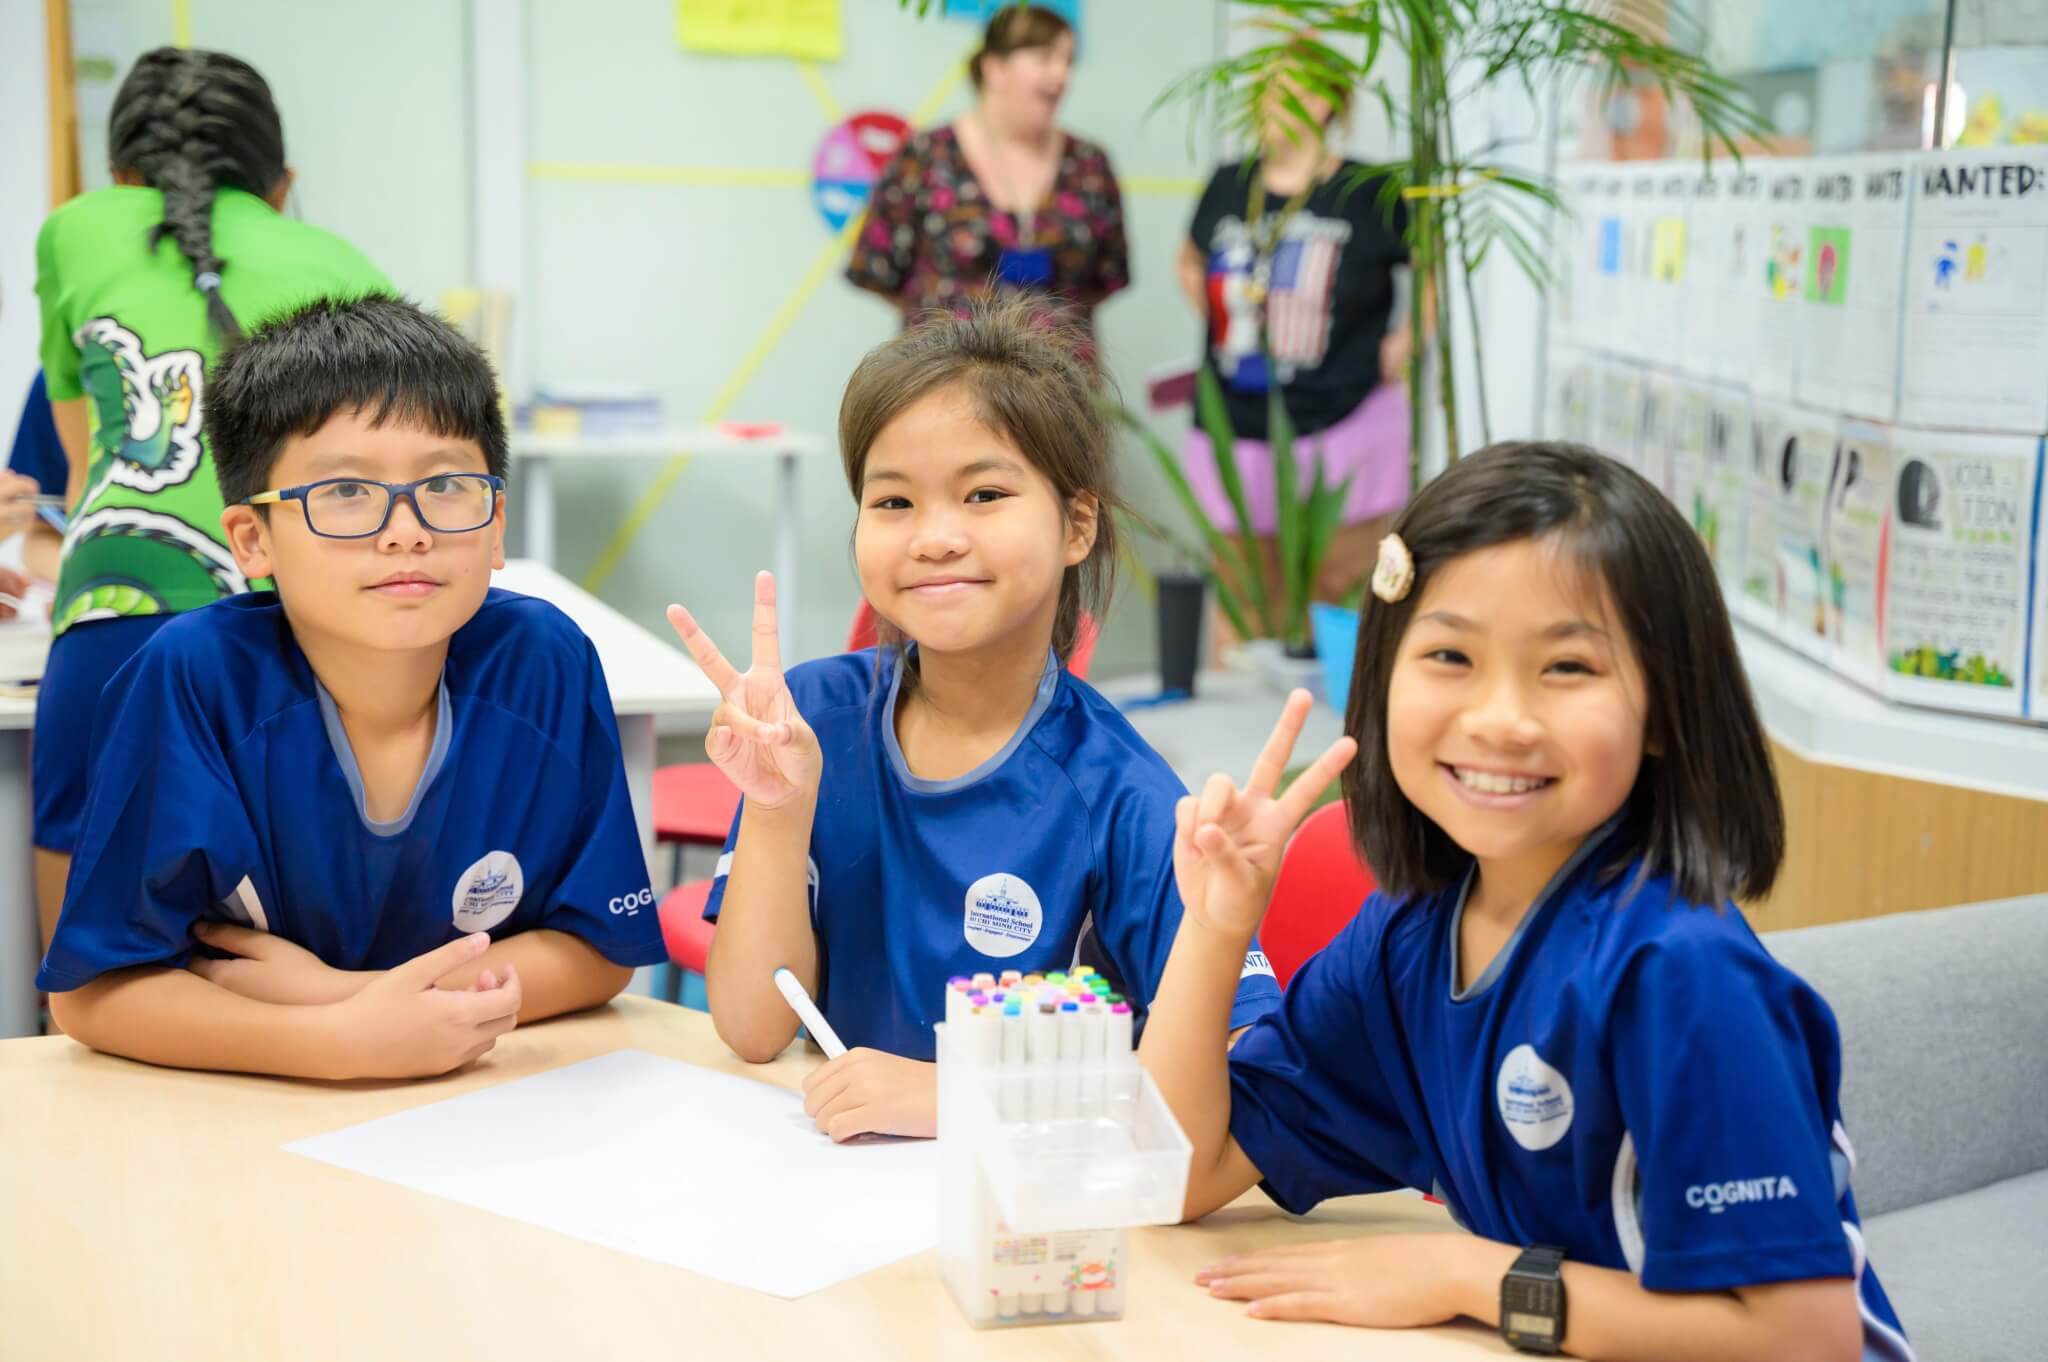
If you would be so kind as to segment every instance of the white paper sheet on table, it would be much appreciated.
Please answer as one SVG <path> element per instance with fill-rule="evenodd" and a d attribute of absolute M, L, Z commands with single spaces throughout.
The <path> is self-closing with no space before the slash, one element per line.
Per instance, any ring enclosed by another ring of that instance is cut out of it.
<path fill-rule="evenodd" d="M 287 1145 L 291 1152 L 768 1294 L 797 1298 L 936 1245 L 935 1147 L 924 1141 L 836 1145 L 815 1129 L 794 1092 L 628 1049 Z"/>

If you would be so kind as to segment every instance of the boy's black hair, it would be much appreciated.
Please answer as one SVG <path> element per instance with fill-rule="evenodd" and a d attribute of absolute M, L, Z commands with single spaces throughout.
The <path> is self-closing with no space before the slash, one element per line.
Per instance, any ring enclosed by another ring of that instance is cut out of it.
<path fill-rule="evenodd" d="M 224 341 L 240 337 L 240 325 L 221 297 L 221 277 L 230 265 L 213 251 L 211 220 L 216 191 L 229 186 L 261 197 L 271 194 L 286 174 L 282 126 L 267 82 L 250 65 L 225 53 L 163 46 L 139 57 L 117 92 L 110 117 L 108 154 L 113 170 L 133 172 L 163 195 L 163 220 L 150 232 L 151 249 L 169 235 L 189 262 L 213 328 Z"/>
<path fill-rule="evenodd" d="M 1393 525 L 1414 560 L 1414 583 L 1402 601 L 1387 604 L 1368 593 L 1362 611 L 1346 724 L 1360 748 L 1342 783 L 1359 854 L 1391 896 L 1439 892 L 1462 875 L 1472 858 L 1400 791 L 1388 757 L 1386 721 L 1390 682 L 1402 638 L 1435 571 L 1466 553 L 1520 540 L 1552 540 L 1609 593 L 1647 683 L 1646 751 L 1621 831 L 1605 861 L 1609 874 L 1640 857 L 1649 876 L 1668 876 L 1679 896 L 1693 904 L 1718 905 L 1730 898 L 1761 899 L 1774 881 L 1784 855 L 1784 815 L 1768 748 L 1711 561 L 1700 538 L 1662 493 L 1632 470 L 1581 445 L 1507 441 L 1464 457 L 1422 489 Z"/>
<path fill-rule="evenodd" d="M 504 478 L 508 461 L 506 430 L 495 376 L 485 356 L 448 325 L 412 303 L 387 295 L 373 294 L 360 297 L 318 299 L 267 321 L 215 362 L 205 392 L 204 419 L 223 500 L 230 506 L 265 489 L 284 443 L 293 436 L 311 436 L 338 412 L 360 411 L 374 427 L 391 422 L 477 443 L 490 473 Z"/>

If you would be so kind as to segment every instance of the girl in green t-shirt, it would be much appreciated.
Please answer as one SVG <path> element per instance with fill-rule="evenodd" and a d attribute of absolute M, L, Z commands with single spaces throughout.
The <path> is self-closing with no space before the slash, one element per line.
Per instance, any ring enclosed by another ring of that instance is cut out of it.
<path fill-rule="evenodd" d="M 56 635 L 40 691 L 33 749 L 34 837 L 43 940 L 50 940 L 85 796 L 89 740 L 102 686 L 168 617 L 247 588 L 222 537 L 220 496 L 202 425 L 208 365 L 249 324 L 312 297 L 389 290 L 389 282 L 358 250 L 328 232 L 280 215 L 293 178 L 271 89 L 251 66 L 223 53 L 162 47 L 141 57 L 120 86 L 110 120 L 109 157 L 115 185 L 77 197 L 50 214 L 37 239 L 37 285 L 50 404 L 69 465 L 67 524 L 53 616 Z"/>

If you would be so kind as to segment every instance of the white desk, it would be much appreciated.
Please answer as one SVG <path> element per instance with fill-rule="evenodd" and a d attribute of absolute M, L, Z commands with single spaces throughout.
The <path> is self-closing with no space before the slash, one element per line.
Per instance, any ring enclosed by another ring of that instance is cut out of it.
<path fill-rule="evenodd" d="M 1445 1362 L 1514 1356 L 1497 1336 L 1470 1321 L 1400 1333 L 1255 1320 L 1192 1284 L 1196 1268 L 1230 1255 L 1287 1243 L 1385 1233 L 1458 1233 L 1443 1209 L 1404 1192 L 1327 1202 L 1304 1220 L 1286 1216 L 1255 1190 L 1196 1225 L 1132 1230 L 1127 1317 L 1117 1321 L 986 1331 L 971 1329 L 941 1285 L 936 1252 L 924 1252 L 793 1301 L 769 1296 L 285 1152 L 286 1143 L 629 1047 L 793 1089 L 819 1062 L 795 1046 L 768 1066 L 744 1065 L 719 1042 L 707 1014 L 634 997 L 605 1007 L 513 1031 L 473 1068 L 435 1080 L 330 1084 L 161 1069 L 88 1051 L 67 1038 L 0 1041 L 0 1195 L 10 1239 L 0 1266 L 0 1354 L 10 1360 L 162 1358 L 234 1362 L 355 1362 L 368 1358 L 565 1362 L 605 1359 L 822 1359 L 826 1362 L 1200 1362 L 1270 1358 L 1298 1362 Z M 673 1177 L 718 1179 L 721 1168 L 676 1166 Z M 661 1141 L 659 1130 L 619 1131 L 619 1139 Z"/>
<path fill-rule="evenodd" d="M 592 639 L 604 670 L 618 722 L 622 754 L 644 849 L 653 866 L 652 787 L 656 745 L 656 717 L 665 714 L 687 714 L 707 719 L 721 698 L 682 650 L 631 621 L 542 563 L 512 559 L 493 585 L 552 602 Z M 0 698 L 0 1037 L 36 1034 L 39 1022 L 33 979 L 40 957 L 31 870 L 28 731 L 33 721 L 34 701 Z"/>
<path fill-rule="evenodd" d="M 679 714 L 707 720 L 722 698 L 680 646 L 639 626 L 544 563 L 528 559 L 513 559 L 493 578 L 495 586 L 548 601 L 558 607 L 591 639 L 603 667 L 619 727 L 621 750 L 644 848 L 653 864 L 652 787 L 656 745 L 656 717 Z"/>
<path fill-rule="evenodd" d="M 831 451 L 831 444 L 812 435 L 786 430 L 755 438 L 742 437 L 712 426 L 627 434 L 538 434 L 526 431 L 512 432 L 509 448 L 514 473 L 511 503 L 518 511 L 527 557 L 551 566 L 556 560 L 553 462 L 560 458 L 635 457 L 666 459 L 681 455 L 774 458 L 778 467 L 778 504 L 774 569 L 777 581 L 780 643 L 785 657 L 796 657 L 793 632 L 798 613 L 798 561 L 801 543 L 799 459 Z"/>

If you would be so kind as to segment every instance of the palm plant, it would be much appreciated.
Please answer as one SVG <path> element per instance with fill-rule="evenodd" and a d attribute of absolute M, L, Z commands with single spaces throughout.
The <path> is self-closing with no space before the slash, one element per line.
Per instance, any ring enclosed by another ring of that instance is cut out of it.
<path fill-rule="evenodd" d="M 1700 55 L 1701 29 L 1677 0 L 1256 0 L 1245 26 L 1265 39 L 1239 54 L 1193 70 L 1167 89 L 1157 104 L 1184 103 L 1254 141 L 1264 109 L 1282 108 L 1299 137 L 1316 127 L 1300 96 L 1304 90 L 1340 103 L 1346 91 L 1379 104 L 1406 155 L 1362 168 L 1359 183 L 1381 176 L 1382 207 L 1407 201 L 1406 242 L 1418 287 L 1410 290 L 1412 335 L 1431 338 L 1446 451 L 1454 459 L 1461 451 L 1453 354 L 1461 283 L 1483 444 L 1493 438 L 1486 400 L 1485 346 L 1472 279 L 1497 247 L 1541 290 L 1550 282 L 1544 238 L 1548 219 L 1561 206 L 1552 185 L 1501 162 L 1502 143 L 1460 149 L 1454 129 L 1456 107 L 1492 83 L 1511 80 L 1535 102 L 1545 91 L 1591 84 L 1603 100 L 1632 85 L 1656 85 L 1672 107 L 1689 107 L 1698 123 L 1704 157 L 1718 148 L 1739 157 L 1739 144 L 1769 131 L 1730 79 L 1714 72 Z M 1419 484 L 1426 431 L 1423 365 L 1409 365 L 1411 484 Z M 1349 54 L 1330 44 L 1345 39 L 1363 51 Z M 1438 298 L 1434 319 L 1426 317 L 1427 295 Z"/>
<path fill-rule="evenodd" d="M 1322 563 L 1339 526 L 1351 480 L 1328 484 L 1318 458 L 1305 496 L 1300 495 L 1300 466 L 1294 451 L 1295 429 L 1277 387 L 1268 390 L 1268 444 L 1274 461 L 1276 506 L 1275 538 L 1280 580 L 1269 582 L 1235 455 L 1235 441 L 1220 383 L 1206 363 L 1197 371 L 1196 416 L 1212 443 L 1219 475 L 1238 527 L 1235 537 L 1226 535 L 1205 512 L 1186 477 L 1179 454 L 1123 406 L 1114 413 L 1146 446 L 1177 501 L 1200 533 L 1206 553 L 1177 540 L 1156 524 L 1140 523 L 1140 531 L 1169 540 L 1189 561 L 1216 565 L 1208 574 L 1220 607 L 1241 639 L 1274 638 L 1295 649 L 1304 646 L 1308 635 L 1308 609 Z"/>
<path fill-rule="evenodd" d="M 1532 99 L 1589 86 L 1603 100 L 1630 86 L 1655 85 L 1671 107 L 1689 107 L 1698 124 L 1703 157 L 1719 148 L 1738 158 L 1740 144 L 1769 132 L 1732 80 L 1713 71 L 1701 55 L 1702 31 L 1680 0 L 1238 0 L 1245 28 L 1263 38 L 1245 51 L 1191 71 L 1163 91 L 1154 108 L 1185 104 L 1198 121 L 1213 117 L 1251 146 L 1267 109 L 1284 109 L 1293 136 L 1313 136 L 1315 121 L 1302 102 L 1303 91 L 1343 104 L 1345 94 L 1375 100 L 1407 154 L 1361 168 L 1356 184 L 1378 179 L 1382 210 L 1407 202 L 1405 238 L 1417 287 L 1409 291 L 1411 334 L 1435 349 L 1432 362 L 1408 366 L 1411 486 L 1420 485 L 1427 432 L 1425 366 L 1434 370 L 1447 455 L 1462 453 L 1454 356 L 1461 293 L 1483 444 L 1493 440 L 1486 396 L 1485 348 L 1473 279 L 1498 248 L 1541 290 L 1550 280 L 1545 230 L 1561 204 L 1552 186 L 1505 163 L 1503 142 L 1461 149 L 1454 129 L 1456 107 L 1493 82 L 1512 81 Z M 1314 582 L 1340 518 L 1346 487 L 1325 485 L 1319 468 L 1303 500 L 1291 424 L 1276 392 L 1269 401 L 1277 496 L 1280 581 L 1269 581 L 1251 531 L 1219 385 L 1205 366 L 1198 377 L 1197 416 L 1210 438 L 1240 528 L 1233 542 L 1200 510 L 1175 452 L 1126 411 L 1119 416 L 1138 434 L 1203 540 L 1206 554 L 1178 545 L 1190 558 L 1228 571 L 1210 571 L 1220 605 L 1240 635 L 1301 643 Z M 937 0 L 898 0 L 902 7 L 927 14 Z"/>

